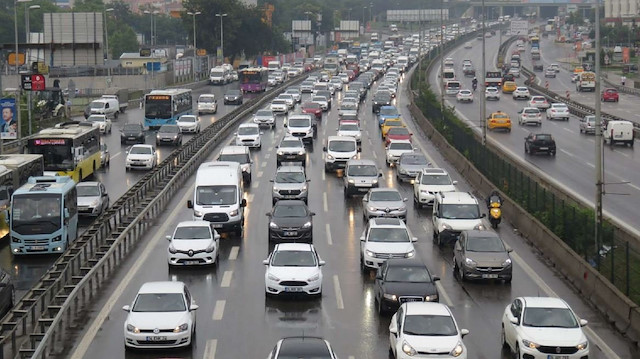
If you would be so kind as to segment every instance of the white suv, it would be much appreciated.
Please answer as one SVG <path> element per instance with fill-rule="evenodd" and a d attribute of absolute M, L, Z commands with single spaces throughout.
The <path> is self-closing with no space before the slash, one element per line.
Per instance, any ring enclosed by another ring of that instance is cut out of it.
<path fill-rule="evenodd" d="M 482 219 L 486 215 L 481 213 L 479 202 L 474 196 L 467 192 L 449 192 L 445 193 L 439 192 L 435 197 L 432 213 L 433 239 L 440 246 L 448 242 L 455 242 L 460 234 L 462 230 L 481 230 L 485 229 Z"/>
<path fill-rule="evenodd" d="M 412 237 L 410 232 L 404 221 L 398 218 L 372 218 L 368 221 L 360 238 L 360 266 L 362 271 L 365 272 L 370 269 L 378 269 L 387 259 L 394 258 L 411 258 L 415 256 L 415 251 L 413 243 L 417 241 L 417 237 Z"/>
<path fill-rule="evenodd" d="M 418 174 L 414 182 L 414 204 L 418 207 L 427 205 L 429 206 L 433 205 L 433 202 L 437 193 L 444 192 L 452 192 L 456 190 L 455 186 L 458 181 L 452 181 L 448 173 L 444 169 L 438 168 L 423 168 Z"/>

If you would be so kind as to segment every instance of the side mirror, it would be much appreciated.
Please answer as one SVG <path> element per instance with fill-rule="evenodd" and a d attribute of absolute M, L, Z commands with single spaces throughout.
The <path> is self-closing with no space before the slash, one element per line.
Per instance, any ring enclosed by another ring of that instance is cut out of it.
<path fill-rule="evenodd" d="M 486 216 L 486 214 L 485 213 L 481 214 L 481 217 L 479 218 L 485 218 Z"/>
<path fill-rule="evenodd" d="M 198 306 L 199 305 L 193 304 L 189 307 L 189 311 L 194 311 L 198 309 L 200 307 Z"/>
<path fill-rule="evenodd" d="M 241 201 L 240 207 L 245 207 L 247 206 L 247 202 L 246 199 L 243 198 Z"/>
<path fill-rule="evenodd" d="M 269 182 L 273 183 L 274 181 L 274 179 L 270 179 Z"/>
<path fill-rule="evenodd" d="M 383 177 L 383 175 L 380 171 L 380 173 L 378 173 L 378 177 Z"/>
<path fill-rule="evenodd" d="M 383 280 L 381 279 L 383 279 L 383 275 L 382 275 L 381 271 L 378 270 L 376 273 L 375 279 Z"/>
<path fill-rule="evenodd" d="M 432 279 L 433 282 L 438 281 L 440 281 L 440 277 L 438 276 L 433 276 Z"/>
<path fill-rule="evenodd" d="M 327 147 L 325 145 L 323 148 L 324 153 L 325 152 L 327 151 Z"/>
<path fill-rule="evenodd" d="M 418 238 L 416 237 L 412 237 L 411 240 L 413 242 L 417 242 L 418 240 Z"/>
<path fill-rule="evenodd" d="M 508 246 L 507 245 L 506 250 L 509 254 L 510 253 L 513 252 L 513 248 L 512 248 Z"/>
<path fill-rule="evenodd" d="M 320 260 L 319 262 L 319 266 L 323 266 L 327 263 L 323 260 Z"/>
<path fill-rule="evenodd" d="M 519 323 L 519 322 L 518 318 L 514 317 L 510 317 L 509 319 L 512 324 L 518 325 Z"/>
<path fill-rule="evenodd" d="M 70 209 L 66 208 L 64 210 L 64 215 L 65 219 L 68 219 L 70 216 L 69 210 Z"/>
<path fill-rule="evenodd" d="M 406 202 L 409 200 L 407 198 L 403 198 L 403 201 Z"/>
<path fill-rule="evenodd" d="M 264 214 L 268 217 L 271 217 L 271 213 L 269 212 L 268 212 Z"/>
<path fill-rule="evenodd" d="M 190 200 L 188 200 L 187 203 L 187 208 L 192 209 L 193 209 L 193 202 Z"/>
<path fill-rule="evenodd" d="M 306 179 L 306 182 L 310 182 L 311 180 L 310 179 Z"/>
<path fill-rule="evenodd" d="M 125 311 L 128 312 L 130 312 L 131 309 L 129 305 L 125 305 L 121 308 Z"/>
<path fill-rule="evenodd" d="M 172 237 L 173 236 L 167 235 L 165 238 L 169 241 L 171 241 Z"/>
<path fill-rule="evenodd" d="M 360 241 L 364 242 L 365 240 L 365 236 L 361 236 L 360 239 Z"/>
<path fill-rule="evenodd" d="M 361 147 L 358 147 L 357 150 L 357 152 L 361 152 Z"/>
<path fill-rule="evenodd" d="M 395 319 L 396 318 L 392 319 L 390 324 L 389 327 L 389 332 L 392 334 L 396 335 L 397 333 L 397 321 L 393 319 Z"/>
<path fill-rule="evenodd" d="M 469 330 L 467 329 L 461 329 L 460 332 L 461 337 L 463 337 L 469 334 Z"/>
<path fill-rule="evenodd" d="M 317 214 L 314 212 L 310 212 L 311 217 L 312 216 L 315 216 Z"/>
<path fill-rule="evenodd" d="M 268 265 L 269 264 L 269 260 L 267 259 L 266 259 L 261 262 L 265 265 Z"/>
<path fill-rule="evenodd" d="M 580 319 L 579 322 L 580 326 L 583 327 L 587 325 L 588 323 L 588 321 L 584 319 Z"/>

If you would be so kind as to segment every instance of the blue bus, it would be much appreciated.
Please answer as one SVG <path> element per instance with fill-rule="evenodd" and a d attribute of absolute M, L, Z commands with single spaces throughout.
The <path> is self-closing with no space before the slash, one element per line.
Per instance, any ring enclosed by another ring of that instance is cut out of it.
<path fill-rule="evenodd" d="M 145 113 L 144 120 L 144 126 L 150 128 L 158 128 L 165 124 L 176 124 L 177 119 L 181 116 L 187 114 L 192 114 L 192 89 L 170 89 L 166 90 L 154 90 L 144 96 L 144 109 Z"/>
<path fill-rule="evenodd" d="M 10 239 L 11 252 L 16 255 L 63 253 L 67 248 L 77 237 L 78 217 L 76 183 L 70 176 L 43 176 L 41 177 L 30 177 L 24 185 L 13 192 L 11 200 L 10 233 Z"/>

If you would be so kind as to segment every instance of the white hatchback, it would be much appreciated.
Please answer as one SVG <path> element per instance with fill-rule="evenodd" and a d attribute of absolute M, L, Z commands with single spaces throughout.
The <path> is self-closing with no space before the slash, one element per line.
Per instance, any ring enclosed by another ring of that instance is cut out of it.
<path fill-rule="evenodd" d="M 522 125 L 532 124 L 536 125 L 541 126 L 542 122 L 542 115 L 541 111 L 537 108 L 533 107 L 526 107 L 519 111 L 519 124 Z"/>
<path fill-rule="evenodd" d="M 500 91 L 495 87 L 487 87 L 485 91 L 485 96 L 486 100 L 499 100 L 500 98 Z"/>
<path fill-rule="evenodd" d="M 240 125 L 236 134 L 235 144 L 239 146 L 246 146 L 259 149 L 261 148 L 261 132 L 258 124 L 252 123 L 246 123 Z"/>
<path fill-rule="evenodd" d="M 409 153 L 414 152 L 414 148 L 410 140 L 395 140 L 390 142 L 386 149 L 386 162 L 388 166 L 393 166 L 398 160 L 403 153 Z"/>
<path fill-rule="evenodd" d="M 553 103 L 546 113 L 547 120 L 563 120 L 568 121 L 570 117 L 569 109 L 567 105 L 563 103 Z"/>
<path fill-rule="evenodd" d="M 512 95 L 514 100 L 521 99 L 529 99 L 530 97 L 530 93 L 528 87 L 522 87 L 518 86 L 514 91 Z"/>
<path fill-rule="evenodd" d="M 201 128 L 199 120 L 197 116 L 191 115 L 183 115 L 179 117 L 176 123 L 182 133 L 199 133 Z"/>
<path fill-rule="evenodd" d="M 167 250 L 168 264 L 174 266 L 205 265 L 210 265 L 218 262 L 219 252 L 219 242 L 220 236 L 216 231 L 211 228 L 211 222 L 205 221 L 186 221 L 179 223 L 176 227 L 172 236 L 167 236 L 167 239 L 170 243 Z"/>
<path fill-rule="evenodd" d="M 304 294 L 316 296 L 321 296 L 322 292 L 322 281 L 323 277 L 321 267 L 325 265 L 325 261 L 321 260 L 312 244 L 300 243 L 281 243 L 275 245 L 273 252 L 262 262 L 266 266 L 265 277 L 265 292 L 267 296 L 283 294 Z"/>
<path fill-rule="evenodd" d="M 131 169 L 147 169 L 149 170 L 154 168 L 156 164 L 156 152 L 155 148 L 151 145 L 136 144 L 131 147 L 126 153 L 125 166 L 127 171 Z"/>
<path fill-rule="evenodd" d="M 473 93 L 469 90 L 465 89 L 461 89 L 463 90 L 459 90 L 458 94 L 456 96 L 458 102 L 473 102 Z"/>

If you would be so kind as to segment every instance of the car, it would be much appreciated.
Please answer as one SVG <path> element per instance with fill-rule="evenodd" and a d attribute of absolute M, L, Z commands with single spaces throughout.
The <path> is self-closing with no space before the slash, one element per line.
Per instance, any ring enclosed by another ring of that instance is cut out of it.
<path fill-rule="evenodd" d="M 315 119 L 312 115 L 306 114 L 297 114 L 295 115 L 290 115 L 288 119 L 286 119 L 284 124 L 286 129 L 287 135 L 299 138 L 306 144 L 313 145 L 313 140 L 316 135 L 315 129 L 316 129 Z"/>
<path fill-rule="evenodd" d="M 412 153 L 403 153 L 399 158 L 396 163 L 396 177 L 399 182 L 405 182 L 414 181 L 420 172 L 431 165 L 427 159 L 425 155 L 419 152 L 414 152 Z"/>
<path fill-rule="evenodd" d="M 389 146 L 390 143 L 394 141 L 407 141 L 411 142 L 412 136 L 413 134 L 405 127 L 390 127 L 386 134 L 384 138 L 385 146 Z"/>
<path fill-rule="evenodd" d="M 301 103 L 302 95 L 301 90 L 300 88 L 296 86 L 297 87 L 290 87 L 286 89 L 285 94 L 287 94 L 291 95 L 294 99 L 296 103 Z"/>
<path fill-rule="evenodd" d="M 382 138 L 385 138 L 388 132 L 391 128 L 398 128 L 407 127 L 401 119 L 397 118 L 398 119 L 386 119 L 383 123 L 381 127 L 381 134 Z"/>
<path fill-rule="evenodd" d="M 588 115 L 580 119 L 579 127 L 579 131 L 580 133 L 591 134 L 595 134 L 596 124 L 596 117 L 593 115 Z"/>
<path fill-rule="evenodd" d="M 273 129 L 276 125 L 275 117 L 274 112 L 269 108 L 265 109 L 261 109 L 256 112 L 253 116 L 253 122 L 261 126 L 267 126 Z"/>
<path fill-rule="evenodd" d="M 178 223 L 172 235 L 165 237 L 170 242 L 167 249 L 167 260 L 169 266 L 191 266 L 216 265 L 219 261 L 220 236 L 216 230 L 212 229 L 211 221 L 198 220 L 194 221 L 185 221 Z"/>
<path fill-rule="evenodd" d="M 392 96 L 390 92 L 386 91 L 377 91 L 374 96 L 372 100 L 372 112 L 375 113 L 379 112 L 381 107 L 391 105 L 392 101 Z"/>
<path fill-rule="evenodd" d="M 275 176 L 271 181 L 273 183 L 272 190 L 272 204 L 274 204 L 278 201 L 284 199 L 294 199 L 303 200 L 306 204 L 308 201 L 308 187 L 307 183 L 311 180 L 306 178 L 305 169 L 301 166 L 281 166 L 277 168 Z"/>
<path fill-rule="evenodd" d="M 512 96 L 514 100 L 523 99 L 528 100 L 530 97 L 530 93 L 528 87 L 524 87 L 518 86 L 513 92 Z"/>
<path fill-rule="evenodd" d="M 467 49 L 471 49 L 473 46 L 471 42 L 467 42 L 464 44 L 464 48 Z"/>
<path fill-rule="evenodd" d="M 289 112 L 289 107 L 285 100 L 276 98 L 277 99 L 273 99 L 270 105 L 270 109 L 273 113 L 286 114 Z"/>
<path fill-rule="evenodd" d="M 544 73 L 544 77 L 547 78 L 556 78 L 557 71 L 554 69 L 548 66 Z"/>
<path fill-rule="evenodd" d="M 156 152 L 155 148 L 151 145 L 137 144 L 130 147 L 128 151 L 126 151 L 125 167 L 127 171 L 133 169 L 152 169 L 155 167 L 157 159 L 156 158 Z"/>
<path fill-rule="evenodd" d="M 357 159 L 360 149 L 355 138 L 350 136 L 328 136 L 326 144 L 323 148 L 324 156 L 323 155 L 324 165 L 324 171 L 329 172 L 345 168 L 347 163 L 351 159 Z"/>
<path fill-rule="evenodd" d="M 109 133 L 110 134 L 112 130 L 112 121 L 104 115 L 92 114 L 85 120 L 93 124 L 93 126 L 98 127 L 101 133 L 105 134 Z"/>
<path fill-rule="evenodd" d="M 512 282 L 512 261 L 509 254 L 512 250 L 501 239 L 496 232 L 488 230 L 468 230 L 462 232 L 459 239 L 454 246 L 454 255 L 453 260 L 454 272 L 460 280 L 465 281 L 469 279 L 493 279 L 502 280 L 506 283 Z"/>
<path fill-rule="evenodd" d="M 398 110 L 395 106 L 382 106 L 377 114 L 379 127 L 380 126 L 382 126 L 385 120 L 390 119 L 400 119 L 401 116 Z"/>
<path fill-rule="evenodd" d="M 395 217 L 400 218 L 406 221 L 407 212 L 406 203 L 407 199 L 402 197 L 402 196 L 398 190 L 393 188 L 372 188 L 363 198 L 362 202 L 363 212 L 363 218 L 365 222 L 374 217 Z"/>
<path fill-rule="evenodd" d="M 549 120 L 563 120 L 568 121 L 570 116 L 569 107 L 564 103 L 553 103 L 550 108 L 546 112 L 546 118 Z"/>
<path fill-rule="evenodd" d="M 293 337 L 287 337 L 280 339 L 270 353 L 268 359 L 308 358 L 339 359 L 328 341 L 320 337 L 305 336 Z"/>
<path fill-rule="evenodd" d="M 261 138 L 262 132 L 261 132 L 258 124 L 252 123 L 242 123 L 238 128 L 238 130 L 235 134 L 235 144 L 239 146 L 247 146 L 253 148 L 261 149 Z"/>
<path fill-rule="evenodd" d="M 508 73 L 513 75 L 514 77 L 519 78 L 521 73 L 519 68 L 517 67 L 511 67 L 508 72 Z"/>
<path fill-rule="evenodd" d="M 459 90 L 457 95 L 456 96 L 457 102 L 473 102 L 473 92 L 467 89 L 461 89 L 463 90 Z"/>
<path fill-rule="evenodd" d="M 314 96 L 311 98 L 311 102 L 319 104 L 322 111 L 325 112 L 329 110 L 329 102 L 325 96 L 321 96 L 317 95 L 319 96 Z"/>
<path fill-rule="evenodd" d="M 616 88 L 607 88 L 602 92 L 601 97 L 601 101 L 606 102 L 608 101 L 617 102 L 619 101 L 619 94 Z"/>
<path fill-rule="evenodd" d="M 379 187 L 379 179 L 382 175 L 374 161 L 365 159 L 351 159 L 346 162 L 343 178 L 343 192 L 345 199 L 355 194 L 365 193 L 369 191 L 369 189 Z"/>
<path fill-rule="evenodd" d="M 548 68 L 553 69 L 557 74 L 560 70 L 560 68 L 559 64 L 555 63 L 551 63 L 553 64 L 550 64 Z"/>
<path fill-rule="evenodd" d="M 103 143 L 100 144 L 101 163 L 101 167 L 105 168 L 110 166 L 110 152 L 109 152 L 107 144 L 103 142 Z"/>
<path fill-rule="evenodd" d="M 506 81 L 511 81 L 515 82 L 515 76 L 512 74 L 508 73 L 504 75 L 503 74 L 502 80 L 503 85 Z"/>
<path fill-rule="evenodd" d="M 488 118 L 487 124 L 487 128 L 490 130 L 499 129 L 503 129 L 510 133 L 511 129 L 511 121 L 509 115 L 501 111 L 497 111 L 490 114 Z"/>
<path fill-rule="evenodd" d="M 412 236 L 411 233 L 403 220 L 399 218 L 371 218 L 367 223 L 360 238 L 360 267 L 362 272 L 367 272 L 371 269 L 377 269 L 383 265 L 388 259 L 397 258 L 411 258 L 415 256 L 415 249 L 413 243 L 417 241 L 417 238 Z"/>
<path fill-rule="evenodd" d="M 266 266 L 265 275 L 265 292 L 266 296 L 273 296 L 291 294 L 303 294 L 319 298 L 322 296 L 322 282 L 323 278 L 322 269 L 326 262 L 320 258 L 313 244 L 299 243 L 280 243 L 275 245 L 274 249 L 262 263 Z"/>
<path fill-rule="evenodd" d="M 249 185 L 252 180 L 252 171 L 251 171 L 253 162 L 251 156 L 248 146 L 228 145 L 221 149 L 217 158 L 217 161 L 231 162 L 235 162 L 240 165 L 244 184 Z"/>
<path fill-rule="evenodd" d="M 302 113 L 314 115 L 317 119 L 321 119 L 322 117 L 323 110 L 321 104 L 317 102 L 305 102 L 302 106 Z"/>
<path fill-rule="evenodd" d="M 505 93 L 512 93 L 516 90 L 517 86 L 516 82 L 512 81 L 506 81 L 502 86 L 502 92 Z"/>
<path fill-rule="evenodd" d="M 519 119 L 518 124 L 523 125 L 533 124 L 541 127 L 542 121 L 542 115 L 541 111 L 537 108 L 533 107 L 526 107 L 519 111 L 518 110 L 519 115 Z"/>
<path fill-rule="evenodd" d="M 198 115 L 209 113 L 213 113 L 213 114 L 217 113 L 218 106 L 217 99 L 215 94 L 202 94 L 198 97 L 197 104 L 197 111 Z"/>
<path fill-rule="evenodd" d="M 398 310 L 391 318 L 389 328 L 390 353 L 397 359 L 411 359 L 422 353 L 429 353 L 436 352 L 438 357 L 449 358 L 468 359 L 467 350 L 462 339 L 470 332 L 466 329 L 460 329 L 451 311 L 447 305 L 433 302 L 407 302 L 402 304 Z"/>
<path fill-rule="evenodd" d="M 233 104 L 240 105 L 243 103 L 243 95 L 241 91 L 239 90 L 228 90 L 224 95 L 223 101 L 225 105 L 229 104 Z"/>
<path fill-rule="evenodd" d="M 457 181 L 452 180 L 447 171 L 441 168 L 423 168 L 417 175 L 413 184 L 413 191 L 414 203 L 417 207 L 428 206 L 432 206 L 434 202 L 436 194 L 441 193 L 452 192 L 456 190 Z"/>
<path fill-rule="evenodd" d="M 486 229 L 482 221 L 486 215 L 481 212 L 478 199 L 468 192 L 442 192 L 436 193 L 433 206 L 432 215 L 433 240 L 438 246 L 442 246 L 448 243 L 457 241 L 462 231 L 467 230 L 482 230 Z"/>
<path fill-rule="evenodd" d="M 569 76 L 571 76 L 571 82 L 574 83 L 578 81 L 580 77 L 580 74 L 578 73 L 573 73 Z"/>
<path fill-rule="evenodd" d="M 301 93 L 312 93 L 313 91 L 313 85 L 314 85 L 313 81 L 305 81 L 301 83 L 300 86 Z"/>
<path fill-rule="evenodd" d="M 77 193 L 77 201 L 78 215 L 83 216 L 96 217 L 102 214 L 109 206 L 109 196 L 105 187 L 101 182 L 93 181 L 81 182 L 76 185 Z"/>
<path fill-rule="evenodd" d="M 12 309 L 14 305 L 15 291 L 13 281 L 10 274 L 1 268 L 0 270 L 0 315 L 4 316 L 8 312 Z"/>
<path fill-rule="evenodd" d="M 386 147 L 385 152 L 386 150 L 386 163 L 388 166 L 392 166 L 396 163 L 400 156 L 404 153 L 409 153 L 414 152 L 414 148 L 410 140 L 394 140 L 389 142 Z"/>
<path fill-rule="evenodd" d="M 505 309 L 502 317 L 501 330 L 502 346 L 512 352 L 516 353 L 517 357 L 536 359 L 561 358 L 579 359 L 589 357 L 589 342 L 582 329 L 588 324 L 587 320 L 580 319 L 566 302 L 560 298 L 546 297 L 517 297 Z"/>
<path fill-rule="evenodd" d="M 148 282 L 143 284 L 138 291 L 131 305 L 124 305 L 122 309 L 128 313 L 124 325 L 124 341 L 125 349 L 140 348 L 157 349 L 183 347 L 192 347 L 196 325 L 196 312 L 198 306 L 184 282 L 176 281 L 164 281 L 162 282 Z"/>
<path fill-rule="evenodd" d="M 545 152 L 555 157 L 556 151 L 556 144 L 554 139 L 551 134 L 535 133 L 531 133 L 525 137 L 525 153 L 533 155 L 539 152 Z"/>
<path fill-rule="evenodd" d="M 485 90 L 485 99 L 488 100 L 499 100 L 500 98 L 500 92 L 497 87 L 487 87 Z"/>
<path fill-rule="evenodd" d="M 312 218 L 316 214 L 309 210 L 305 202 L 301 200 L 280 200 L 276 202 L 271 211 L 266 214 L 269 219 L 268 230 L 268 234 L 269 242 L 275 241 L 282 242 L 298 242 L 302 241 L 312 243 L 313 241 L 313 223 Z"/>
<path fill-rule="evenodd" d="M 198 117 L 194 115 L 183 115 L 178 118 L 176 124 L 182 133 L 199 133 L 201 129 L 200 121 Z"/>
<path fill-rule="evenodd" d="M 281 141 L 278 146 L 276 152 L 277 155 L 276 160 L 278 168 L 283 162 L 297 162 L 302 163 L 303 168 L 306 163 L 306 151 L 303 143 L 301 139 L 296 137 L 290 136 L 285 136 Z"/>
<path fill-rule="evenodd" d="M 135 143 L 144 144 L 145 142 L 145 138 L 144 127 L 139 123 L 126 123 L 123 127 L 120 140 L 121 144 L 125 144 L 131 142 Z"/>
<path fill-rule="evenodd" d="M 324 97 L 326 100 L 328 104 L 328 109 L 331 110 L 332 106 L 333 93 L 329 90 L 318 90 L 313 97 L 320 96 Z"/>
<path fill-rule="evenodd" d="M 182 143 L 183 136 L 179 126 L 175 125 L 171 125 L 165 124 L 160 127 L 157 132 L 156 137 L 156 147 L 165 144 L 170 144 L 176 146 L 180 146 Z"/>
<path fill-rule="evenodd" d="M 337 130 L 337 136 L 346 136 L 353 137 L 359 144 L 361 141 L 361 136 L 362 138 L 360 127 L 358 121 L 346 120 L 340 121 Z"/>
<path fill-rule="evenodd" d="M 333 77 L 329 82 L 332 87 L 337 91 L 342 91 L 343 87 L 343 83 L 341 79 L 337 77 Z"/>
<path fill-rule="evenodd" d="M 275 98 L 285 100 L 289 108 L 289 110 L 293 109 L 295 107 L 296 101 L 292 94 L 281 93 L 278 97 Z"/>
<path fill-rule="evenodd" d="M 549 102 L 547 100 L 544 96 L 532 96 L 528 104 L 528 107 L 534 107 L 539 109 L 542 111 L 546 111 L 550 106 Z"/>

